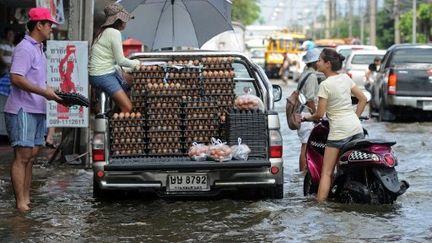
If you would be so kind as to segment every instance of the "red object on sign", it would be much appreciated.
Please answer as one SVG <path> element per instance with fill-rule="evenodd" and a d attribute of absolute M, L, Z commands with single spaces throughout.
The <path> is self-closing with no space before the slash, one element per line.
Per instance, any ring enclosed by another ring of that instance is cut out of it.
<path fill-rule="evenodd" d="M 142 52 L 143 50 L 143 43 L 138 40 L 131 38 L 126 39 L 128 40 L 123 41 L 123 52 L 126 57 L 133 53 L 138 52 Z"/>

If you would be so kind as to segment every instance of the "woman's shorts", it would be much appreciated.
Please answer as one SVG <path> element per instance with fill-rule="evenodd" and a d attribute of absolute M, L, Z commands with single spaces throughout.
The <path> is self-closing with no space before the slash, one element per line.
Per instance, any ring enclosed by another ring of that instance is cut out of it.
<path fill-rule="evenodd" d="M 44 136 L 46 132 L 46 114 L 26 113 L 21 108 L 17 114 L 5 113 L 5 119 L 6 127 L 11 145 L 13 147 L 30 147 L 39 146 L 43 145 L 45 141 Z"/>
<path fill-rule="evenodd" d="M 101 90 L 109 95 L 110 97 L 120 90 L 127 92 L 129 88 L 127 84 L 123 79 L 117 72 L 113 72 L 113 73 L 101 75 L 99 76 L 93 76 L 89 75 L 89 81 L 92 86 Z"/>
<path fill-rule="evenodd" d="M 359 133 L 357 134 L 352 136 L 344 139 L 338 140 L 327 140 L 326 146 L 328 147 L 341 148 L 347 143 L 353 140 L 358 139 L 364 138 L 364 134 L 363 133 Z"/>

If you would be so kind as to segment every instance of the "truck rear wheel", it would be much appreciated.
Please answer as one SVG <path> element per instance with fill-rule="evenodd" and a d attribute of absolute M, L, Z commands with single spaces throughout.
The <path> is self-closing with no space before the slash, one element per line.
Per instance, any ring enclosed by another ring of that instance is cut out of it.
<path fill-rule="evenodd" d="M 395 119 L 394 113 L 393 115 L 386 107 L 382 100 L 379 107 L 378 121 L 379 119 L 380 123 L 382 121 L 391 121 Z"/>
<path fill-rule="evenodd" d="M 274 199 L 282 199 L 284 194 L 283 189 L 283 184 L 277 184 L 276 186 L 270 189 L 269 194 L 269 198 Z"/>
<path fill-rule="evenodd" d="M 93 197 L 96 199 L 107 198 L 109 197 L 109 193 L 105 190 L 101 189 L 98 182 L 94 179 L 93 180 Z"/>

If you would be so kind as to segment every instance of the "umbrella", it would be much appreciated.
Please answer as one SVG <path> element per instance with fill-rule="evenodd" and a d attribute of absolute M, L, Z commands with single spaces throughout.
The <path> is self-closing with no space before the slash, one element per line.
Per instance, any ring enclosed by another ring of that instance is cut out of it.
<path fill-rule="evenodd" d="M 207 41 L 218 34 L 228 30 L 232 30 L 231 19 L 231 0 L 126 0 L 120 2 L 135 18 L 128 23 L 126 28 L 123 33 L 128 37 L 136 38 L 153 50 L 168 47 L 179 47 L 183 46 L 190 47 L 200 47 Z"/>

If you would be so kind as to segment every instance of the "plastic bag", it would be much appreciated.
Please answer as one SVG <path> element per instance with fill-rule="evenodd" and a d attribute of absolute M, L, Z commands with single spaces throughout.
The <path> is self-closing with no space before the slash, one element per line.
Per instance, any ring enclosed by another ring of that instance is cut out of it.
<path fill-rule="evenodd" d="M 232 151 L 230 147 L 224 143 L 219 139 L 211 138 L 212 145 L 209 146 L 208 155 L 208 157 L 213 160 L 221 162 L 226 161 L 228 161 L 232 159 Z"/>
<path fill-rule="evenodd" d="M 251 151 L 251 149 L 245 144 L 240 144 L 242 143 L 242 139 L 240 138 L 238 138 L 238 145 L 235 145 L 231 146 L 232 151 L 232 155 L 233 159 L 240 160 L 247 160 L 248 158 L 248 156 Z"/>
<path fill-rule="evenodd" d="M 189 149 L 188 154 L 191 159 L 197 161 L 203 161 L 207 159 L 207 155 L 209 147 L 207 145 L 203 144 L 198 144 L 195 141 Z"/>
<path fill-rule="evenodd" d="M 249 88 L 248 91 L 244 92 L 246 93 L 237 97 L 236 98 L 234 104 L 235 108 L 239 109 L 240 110 L 259 110 L 264 111 L 264 105 L 260 98 L 250 93 L 251 91 Z"/>

